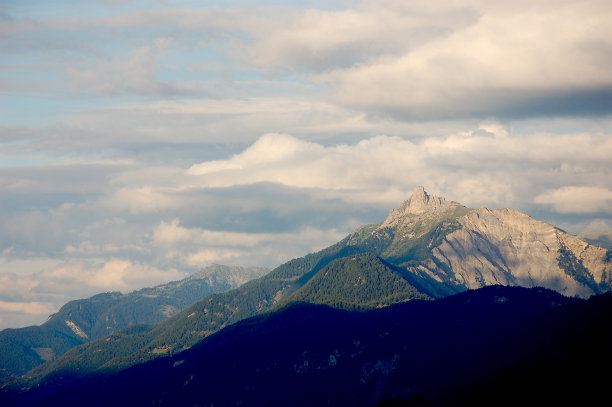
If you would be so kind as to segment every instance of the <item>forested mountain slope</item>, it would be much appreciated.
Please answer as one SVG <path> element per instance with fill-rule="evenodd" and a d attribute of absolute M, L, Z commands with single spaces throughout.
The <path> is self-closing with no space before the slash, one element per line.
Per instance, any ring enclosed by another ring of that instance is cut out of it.
<path fill-rule="evenodd" d="M 311 406 L 315 405 L 350 406 L 374 406 L 389 397 L 432 406 L 487 405 L 590 405 L 606 392 L 607 376 L 596 367 L 609 364 L 612 358 L 604 349 L 612 338 L 612 295 L 606 294 L 586 300 L 568 298 L 548 289 L 492 286 L 466 292 L 435 301 L 413 301 L 366 312 L 350 312 L 319 305 L 295 303 L 276 312 L 245 320 L 226 328 L 179 355 L 160 359 L 117 373 L 109 373 L 70 381 L 46 383 L 31 393 L 3 399 L 9 405 L 19 402 L 23 405 L 42 399 L 41 406 L 80 405 L 86 400 L 88 405 L 143 406 L 147 405 L 190 406 L 264 406 Z"/>
<path fill-rule="evenodd" d="M 162 356 L 170 356 L 189 348 L 206 337 L 240 320 L 275 309 L 293 301 L 308 301 L 349 309 L 368 309 L 419 298 L 440 298 L 467 290 L 495 284 L 551 288 L 565 295 L 584 297 L 609 290 L 612 268 L 610 251 L 591 245 L 553 226 L 508 209 L 490 210 L 483 208 L 474 210 L 443 198 L 430 195 L 419 186 L 409 200 L 393 211 L 383 223 L 360 227 L 341 241 L 325 249 L 285 263 L 266 275 L 225 293 L 211 295 L 159 324 L 122 331 L 70 350 L 62 357 L 44 364 L 30 372 L 27 377 L 28 383 L 33 384 L 47 377 L 65 377 L 58 372 L 88 372 L 120 369 Z"/>
<path fill-rule="evenodd" d="M 231 266 L 211 265 L 182 280 L 139 290 L 126 294 L 115 292 L 99 294 L 86 299 L 75 300 L 66 304 L 41 325 L 17 329 L 6 329 L 0 332 L 0 378 L 24 373 L 45 361 L 52 360 L 63 354 L 72 347 L 101 338 L 120 329 L 139 324 L 155 324 L 177 313 L 182 309 L 213 293 L 227 291 L 268 272 L 266 268 L 254 267 L 248 268 Z"/>

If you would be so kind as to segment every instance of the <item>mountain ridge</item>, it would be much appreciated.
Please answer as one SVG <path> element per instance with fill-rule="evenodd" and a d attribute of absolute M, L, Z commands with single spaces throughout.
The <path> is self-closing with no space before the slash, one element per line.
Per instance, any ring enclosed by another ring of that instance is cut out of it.
<path fill-rule="evenodd" d="M 351 271 L 350 258 L 356 256 L 371 256 L 363 276 L 368 276 L 380 297 L 366 299 L 365 295 L 355 301 L 335 301 L 332 296 L 321 302 L 342 307 L 374 308 L 417 298 L 439 298 L 492 284 L 539 286 L 553 288 L 567 296 L 584 296 L 610 290 L 610 276 L 612 268 L 605 249 L 589 245 L 551 225 L 510 209 L 470 209 L 458 203 L 427 194 L 420 186 L 408 200 L 392 211 L 384 222 L 362 226 L 337 243 L 317 252 L 292 260 L 279 266 L 266 275 L 225 293 L 210 295 L 172 317 L 152 327 L 143 327 L 136 331 L 120 332 L 104 339 L 85 344 L 68 352 L 62 357 L 44 364 L 29 373 L 27 381 L 32 385 L 61 371 L 85 373 L 89 372 L 121 369 L 162 356 L 172 356 L 193 346 L 203 339 L 238 321 L 273 310 L 294 300 L 300 300 L 300 290 L 317 281 L 325 288 L 345 286 L 342 292 L 336 290 L 334 297 L 351 295 L 351 281 L 358 273 Z M 416 292 L 407 289 L 397 297 L 386 295 L 385 281 L 399 281 L 399 286 L 415 288 Z M 334 274 L 323 275 L 333 266 Z M 312 292 L 305 300 L 314 300 Z M 332 285 L 334 278 L 342 278 Z"/>
<path fill-rule="evenodd" d="M 576 295 L 583 298 L 612 289 L 612 267 L 609 250 L 586 242 L 548 223 L 537 220 L 521 212 L 507 208 L 490 210 L 486 208 L 470 209 L 456 202 L 428 194 L 420 185 L 414 191 L 411 197 L 391 212 L 384 222 L 361 227 L 349 235 L 349 244 L 359 245 L 364 244 L 379 255 L 395 263 L 406 267 L 414 274 L 430 280 L 433 284 L 440 283 L 440 293 L 449 294 L 493 284 L 520 285 L 529 287 L 544 286 L 570 296 Z M 403 257 L 393 255 L 401 250 L 405 252 Z"/>
<path fill-rule="evenodd" d="M 605 261 L 607 250 L 587 243 L 547 223 L 536 220 L 523 213 L 510 209 L 500 209 L 492 210 L 481 208 L 457 219 L 462 226 L 445 237 L 444 242 L 433 250 L 431 262 L 423 267 L 433 275 L 439 274 L 445 269 L 452 269 L 454 280 L 470 289 L 492 284 L 519 285 L 528 287 L 541 286 L 553 289 L 565 295 L 586 298 L 591 295 L 609 291 L 612 287 L 609 276 L 612 269 L 611 265 Z M 576 264 L 569 269 L 565 257 L 571 257 Z M 583 272 L 580 277 L 575 276 L 579 272 Z"/>
<path fill-rule="evenodd" d="M 256 267 L 248 268 L 213 264 L 202 269 L 184 279 L 141 289 L 125 294 L 118 292 L 100 293 L 86 299 L 73 300 L 63 305 L 58 312 L 51 314 L 46 322 L 41 325 L 22 328 L 8 328 L 0 331 L 0 378 L 23 373 L 42 363 L 53 360 L 75 346 L 102 338 L 111 333 L 132 325 L 157 323 L 177 313 L 184 308 L 212 293 L 226 291 L 267 272 L 266 268 Z"/>
<path fill-rule="evenodd" d="M 570 400 L 583 404 L 595 401 L 605 386 L 606 377 L 598 374 L 595 365 L 612 359 L 609 354 L 600 355 L 600 347 L 612 338 L 609 322 L 612 309 L 612 295 L 606 294 L 586 300 L 569 298 L 544 288 L 489 286 L 433 301 L 413 301 L 366 312 L 351 312 L 308 303 L 292 303 L 279 310 L 247 319 L 228 327 L 181 354 L 152 361 L 118 373 L 108 373 L 79 379 L 71 384 L 48 383 L 21 398 L 8 399 L 7 405 L 80 405 L 85 398 L 93 405 L 167 405 L 178 406 L 209 405 L 221 406 L 240 405 L 336 405 L 373 406 L 389 398 L 418 399 L 432 406 L 479 405 L 547 405 Z M 564 381 L 563 392 L 555 391 L 555 384 Z"/>

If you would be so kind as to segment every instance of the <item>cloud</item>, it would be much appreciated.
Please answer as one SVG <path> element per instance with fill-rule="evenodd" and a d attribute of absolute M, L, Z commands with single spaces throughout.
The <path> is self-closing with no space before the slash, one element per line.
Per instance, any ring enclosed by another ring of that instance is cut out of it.
<path fill-rule="evenodd" d="M 612 97 L 612 75 L 608 68 L 612 62 L 612 30 L 609 24 L 612 12 L 606 1 L 570 2 L 566 1 L 501 3 L 472 0 L 458 4 L 453 1 L 437 2 L 435 8 L 426 2 L 364 1 L 334 10 L 312 7 L 198 8 L 138 10 L 98 18 L 51 20 L 28 19 L 5 21 L 1 24 L 0 49 L 12 56 L 36 50 L 46 53 L 47 69 L 26 63 L 48 83 L 56 83 L 53 93 L 71 89 L 79 94 L 174 97 L 178 96 L 249 97 L 256 88 L 259 96 L 268 96 L 282 87 L 292 95 L 308 93 L 319 98 L 325 92 L 328 101 L 371 115 L 391 116 L 400 120 L 436 120 L 454 118 L 506 118 L 565 115 L 607 115 Z M 17 80 L 25 66 L 15 64 L 12 75 Z M 196 76 L 191 68 L 199 66 L 219 68 L 199 70 Z M 64 57 L 66 50 L 72 55 L 67 65 Z"/>
<path fill-rule="evenodd" d="M 469 8 L 443 4 L 440 9 L 415 6 L 409 8 L 399 4 L 367 1 L 348 9 L 336 10 L 309 9 L 291 13 L 287 12 L 283 18 L 250 30 L 255 42 L 247 51 L 248 62 L 274 69 L 283 69 L 307 72 L 323 72 L 367 64 L 374 60 L 392 55 L 399 55 L 474 23 L 478 17 L 478 11 Z"/>
<path fill-rule="evenodd" d="M 612 191 L 609 187 L 587 186 L 568 186 L 560 188 L 546 191 L 535 198 L 536 203 L 551 205 L 557 211 L 563 213 L 592 213 L 590 212 L 612 214 Z"/>
<path fill-rule="evenodd" d="M 0 272 L 0 295 L 2 296 L 2 300 L 13 303 L 18 303 L 28 301 L 32 301 L 33 299 L 30 293 L 39 284 L 31 274 L 20 270 L 19 264 L 12 264 L 7 262 L 2 258 L 0 258 L 0 263 L 2 266 L 2 272 Z M 30 261 L 26 264 L 31 267 L 36 266 L 41 267 L 41 264 L 34 264 Z M 12 268 L 16 272 L 9 272 Z"/>
<path fill-rule="evenodd" d="M 53 305 L 49 303 L 31 302 L 9 302 L 0 300 L 0 310 L 4 311 L 24 313 L 34 315 L 48 314 L 52 313 L 54 309 Z"/>
<path fill-rule="evenodd" d="M 169 223 L 163 221 L 154 229 L 152 243 L 158 253 L 167 260 L 176 261 L 179 267 L 185 267 L 200 268 L 214 262 L 253 264 L 267 264 L 271 259 L 278 264 L 306 253 L 311 252 L 339 240 L 345 236 L 343 232 L 336 229 L 317 229 L 309 227 L 303 227 L 296 231 L 281 233 L 242 233 L 226 231 L 217 231 L 194 227 L 189 228 L 181 226 L 178 218 Z"/>
<path fill-rule="evenodd" d="M 116 291 L 129 292 L 146 286 L 150 286 L 184 278 L 189 274 L 171 267 L 161 268 L 148 263 L 117 258 L 102 259 L 90 258 L 83 260 L 71 260 L 59 261 L 57 259 L 23 260 L 8 261 L 0 257 L 0 327 L 23 326 L 27 323 L 42 323 L 48 315 L 70 300 L 87 297 L 103 291 Z M 13 325 L 5 324 L 5 320 L 17 322 Z M 25 316 L 20 323 L 17 315 Z"/>
<path fill-rule="evenodd" d="M 213 263 L 226 262 L 235 258 L 244 256 L 244 252 L 236 250 L 222 249 L 203 249 L 193 253 L 189 253 L 187 254 L 185 263 L 192 267 L 200 267 L 204 264 L 209 264 Z"/>
<path fill-rule="evenodd" d="M 76 289 L 76 286 L 87 287 L 90 292 L 96 292 L 112 290 L 128 291 L 141 287 L 143 283 L 155 285 L 156 283 L 179 279 L 186 275 L 174 269 L 166 270 L 161 270 L 155 267 L 123 259 L 110 258 L 112 259 L 100 262 L 86 261 L 73 261 L 62 264 L 50 269 L 39 272 L 36 277 L 41 282 L 36 289 L 40 292 L 48 291 L 52 292 L 55 287 L 63 292 L 68 288 Z"/>
<path fill-rule="evenodd" d="M 383 214 L 407 198 L 415 185 L 423 185 L 430 191 L 472 206 L 507 206 L 526 211 L 550 208 L 554 196 L 541 193 L 568 187 L 593 188 L 582 191 L 600 197 L 598 188 L 611 189 L 609 159 L 612 154 L 612 139 L 606 131 L 556 133 L 539 131 L 526 134 L 491 120 L 469 130 L 427 137 L 372 136 L 355 142 L 308 141 L 296 136 L 279 133 L 267 133 L 234 154 L 197 163 L 159 166 L 133 160 L 86 165 L 77 160 L 58 164 L 0 169 L 3 209 L 0 215 L 0 248 L 8 258 L 67 256 L 71 259 L 127 258 L 160 266 L 168 258 L 165 254 L 156 259 L 155 248 L 176 243 L 179 236 L 201 247 L 190 247 L 189 253 L 210 248 L 247 251 L 277 242 L 288 248 L 289 242 L 276 239 L 275 234 L 286 234 L 282 239 L 292 239 L 305 228 L 347 233 L 352 225 L 379 220 L 365 215 Z M 273 265 L 270 257 L 245 255 L 231 257 L 233 262 L 252 261 Z M 585 205 L 581 213 L 590 214 L 601 209 L 603 203 Z M 172 266 L 194 267 L 184 257 L 174 256 L 179 261 Z M 296 243 L 289 251 L 299 255 L 295 248 L 304 246 Z M 560 208 L 557 213 L 570 213 Z"/>
<path fill-rule="evenodd" d="M 59 123 L 36 127 L 0 127 L 0 164 L 17 160 L 24 164 L 71 162 L 78 160 L 91 171 L 96 168 L 112 171 L 112 167 L 123 170 L 139 161 L 146 161 L 151 165 L 165 166 L 178 160 L 190 165 L 203 157 L 222 157 L 247 143 L 251 143 L 263 134 L 291 128 L 294 136 L 309 139 L 354 138 L 382 131 L 388 134 L 410 134 L 419 126 L 418 132 L 440 131 L 449 125 L 427 127 L 394 122 L 382 122 L 367 119 L 362 113 L 353 111 L 322 101 L 301 97 L 270 96 L 266 97 L 246 97 L 242 99 L 181 99 L 135 103 L 75 112 L 59 119 Z"/>
<path fill-rule="evenodd" d="M 193 78 L 188 71 L 186 63 L 174 62 L 174 58 L 184 61 L 199 61 L 201 53 L 219 52 L 224 55 L 223 49 L 229 38 L 244 35 L 247 13 L 238 14 L 235 10 L 213 9 L 178 9 L 138 10 L 137 4 L 132 11 L 93 18 L 91 14 L 80 18 L 49 18 L 48 14 L 28 10 L 33 16 L 0 21 L 0 52 L 7 57 L 7 63 L 2 67 L 10 79 L 3 85 L 25 93 L 61 95 L 65 98 L 139 96 L 173 97 L 180 95 L 192 97 L 207 94 L 205 78 Z M 224 70 L 226 74 L 237 69 L 232 64 L 224 63 Z M 71 15 L 59 4 L 57 16 Z M 23 71 L 28 71 L 28 80 L 23 80 Z M 30 58 L 34 52 L 37 56 L 35 63 Z M 38 85 L 30 86 L 33 81 Z M 216 46 L 217 41 L 224 42 Z M 160 79 L 165 76 L 170 79 Z"/>
<path fill-rule="evenodd" d="M 46 320 L 48 316 L 57 310 L 56 305 L 52 303 L 35 301 L 31 302 L 15 302 L 0 300 L 0 329 L 27 326 L 41 323 L 41 322 Z"/>
<path fill-rule="evenodd" d="M 2 208 L 0 215 L 0 247 L 4 248 L 11 247 L 11 258 L 37 253 L 37 256 L 60 255 L 68 244 L 76 247 L 84 241 L 109 238 L 109 232 L 113 233 L 114 244 L 121 248 L 139 241 L 130 233 L 130 225 L 117 224 L 118 218 L 100 211 L 101 204 L 97 203 L 110 190 L 106 177 L 113 173 L 117 168 L 89 166 L 76 163 L 61 166 L 49 165 L 0 169 L 0 177 Z M 107 243 L 96 242 L 101 246 Z"/>
<path fill-rule="evenodd" d="M 0 301 L 60 305 L 70 299 L 86 297 L 101 291 L 114 290 L 126 291 L 180 278 L 211 262 L 273 266 L 337 242 L 358 225 L 383 221 L 388 211 L 407 199 L 416 185 L 424 185 L 428 191 L 474 207 L 513 207 L 578 233 L 591 222 L 608 222 L 612 174 L 609 164 L 612 148 L 611 134 L 601 131 L 554 133 L 526 128 L 518 130 L 497 121 L 487 121 L 471 129 L 426 137 L 373 136 L 353 142 L 309 141 L 289 134 L 268 133 L 234 153 L 185 165 L 182 161 L 161 166 L 135 160 L 84 165 L 80 160 L 30 167 L 13 167 L 0 170 L 3 210 L 0 214 L 0 251 L 6 260 L 0 263 Z M 38 263 L 23 263 L 32 257 L 46 260 Z"/>
<path fill-rule="evenodd" d="M 125 210 L 133 214 L 144 213 L 155 213 L 167 208 L 176 207 L 179 203 L 162 192 L 157 188 L 150 186 L 143 186 L 141 187 L 133 187 L 119 188 L 114 191 L 111 197 L 108 198 L 106 205 L 111 209 L 119 212 Z"/>
<path fill-rule="evenodd" d="M 275 238 L 275 234 L 263 234 L 241 233 L 222 231 L 214 231 L 197 228 L 193 228 L 189 229 L 181 226 L 178 219 L 174 219 L 170 224 L 163 221 L 156 227 L 153 233 L 153 244 L 157 246 L 181 245 L 186 243 L 198 245 L 237 246 L 248 246 L 252 247 L 265 240 L 270 240 Z"/>
<path fill-rule="evenodd" d="M 162 81 L 157 78 L 157 72 L 162 69 L 158 62 L 155 54 L 162 56 L 172 44 L 172 40 L 167 38 L 158 38 L 153 41 L 156 47 L 156 53 L 148 46 L 132 49 L 124 59 L 114 58 L 108 62 L 97 61 L 93 63 L 82 63 L 83 66 L 69 66 L 66 71 L 76 92 L 90 92 L 107 96 L 115 96 L 124 94 L 157 95 L 164 97 L 170 97 L 178 95 L 203 96 L 207 93 L 196 83 L 182 83 L 178 81 Z"/>
<path fill-rule="evenodd" d="M 392 163 L 399 159 L 412 156 L 414 160 L 418 160 L 413 143 L 396 137 L 379 136 L 360 142 L 353 146 L 341 145 L 326 148 L 319 144 L 311 142 L 306 142 L 285 134 L 268 134 L 263 136 L 247 149 L 227 160 L 220 160 L 193 165 L 189 170 L 190 174 L 201 176 L 202 185 L 208 187 L 228 187 L 234 185 L 264 182 L 272 182 L 299 188 L 342 189 L 356 189 L 368 184 L 372 185 L 374 180 L 387 178 L 396 168 Z M 403 160 L 403 166 L 411 166 L 410 160 Z"/>
<path fill-rule="evenodd" d="M 126 245 L 120 246 L 113 243 L 107 243 L 100 245 L 94 243 L 88 240 L 84 240 L 76 246 L 69 244 L 64 247 L 64 252 L 69 255 L 76 255 L 93 256 L 119 254 L 117 253 L 128 251 L 139 251 L 144 250 L 140 247 L 135 245 Z"/>
<path fill-rule="evenodd" d="M 20 3 L 0 7 L 0 87 L 4 88 L 6 119 L 0 128 L 0 298 L 1 302 L 53 304 L 109 289 L 126 290 L 186 274 L 211 261 L 272 266 L 337 241 L 360 224 L 380 221 L 418 186 L 470 206 L 513 207 L 577 232 L 590 224 L 609 224 L 611 180 L 612 31 L 608 1 L 492 2 L 368 0 L 356 2 L 311 2 L 282 6 L 266 2 L 253 6 L 201 8 L 190 2 L 165 2 L 156 10 L 137 2 L 110 7 L 82 5 L 78 12 L 60 2 L 52 9 L 25 7 Z M 34 315 L 15 311 L 24 321 Z"/>
<path fill-rule="evenodd" d="M 307 142 L 283 134 L 267 134 L 243 151 L 226 160 L 216 160 L 193 165 L 188 172 L 199 176 L 201 187 L 216 188 L 263 182 L 273 182 L 292 187 L 324 190 L 347 201 L 395 203 L 406 198 L 406 191 L 422 184 L 437 192 L 469 204 L 484 205 L 528 206 L 529 202 L 525 197 L 528 191 L 536 192 L 543 185 L 578 180 L 586 184 L 606 182 L 609 175 L 608 157 L 612 154 L 612 144 L 608 135 L 576 134 L 557 135 L 547 134 L 534 134 L 527 137 L 510 133 L 508 129 L 495 123 L 483 125 L 479 130 L 413 141 L 397 137 L 379 136 L 364 140 L 352 145 L 340 145 L 325 147 L 317 143 Z M 551 141 L 556 147 L 550 150 Z"/>
<path fill-rule="evenodd" d="M 612 31 L 607 23 L 612 11 L 604 2 L 558 2 L 544 5 L 515 3 L 511 6 L 501 7 L 494 3 L 466 2 L 479 14 L 479 18 L 471 24 L 451 30 L 447 35 L 420 43 L 417 48 L 395 55 L 387 55 L 368 62 L 322 74 L 319 80 L 339 86 L 333 98 L 344 105 L 364 110 L 392 115 L 405 120 L 465 117 L 520 117 L 562 115 L 605 115 L 611 113 L 609 107 L 612 100 L 612 75 L 609 70 Z"/>

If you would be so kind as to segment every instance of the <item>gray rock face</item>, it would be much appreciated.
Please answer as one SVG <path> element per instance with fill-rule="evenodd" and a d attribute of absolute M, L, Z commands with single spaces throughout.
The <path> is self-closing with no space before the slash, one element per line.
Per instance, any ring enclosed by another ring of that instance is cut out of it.
<path fill-rule="evenodd" d="M 388 218 L 373 233 L 386 228 L 393 228 L 395 234 L 407 239 L 417 238 L 430 229 L 422 225 L 433 225 L 454 214 L 458 227 L 442 239 L 440 244 L 432 248 L 430 258 L 417 265 L 407 266 L 410 271 L 422 277 L 427 277 L 440 285 L 440 295 L 497 284 L 530 287 L 540 286 L 552 289 L 567 296 L 586 297 L 612 289 L 612 266 L 609 252 L 604 248 L 590 244 L 547 223 L 536 220 L 523 213 L 509 209 L 490 210 L 486 208 L 469 210 L 459 204 L 440 197 L 431 196 L 421 187 L 417 187 L 410 199 L 391 212 Z M 459 217 L 458 208 L 464 208 L 466 213 Z"/>
<path fill-rule="evenodd" d="M 407 222 L 411 221 L 417 218 L 422 219 L 433 218 L 462 206 L 458 203 L 453 201 L 448 201 L 444 198 L 436 196 L 429 195 L 422 186 L 417 186 L 410 199 L 402 203 L 398 208 L 391 211 L 388 217 L 379 228 L 403 226 Z"/>

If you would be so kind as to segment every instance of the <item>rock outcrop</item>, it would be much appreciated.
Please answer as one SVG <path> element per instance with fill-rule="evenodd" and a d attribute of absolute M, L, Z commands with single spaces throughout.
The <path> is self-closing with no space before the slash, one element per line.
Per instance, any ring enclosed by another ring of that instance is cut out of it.
<path fill-rule="evenodd" d="M 446 212 L 452 211 L 459 207 L 463 207 L 459 203 L 452 201 L 448 201 L 444 198 L 436 196 L 429 195 L 422 186 L 418 186 L 414 191 L 410 199 L 402 203 L 398 208 L 391 211 L 387 219 L 381 224 L 380 228 L 400 226 L 410 219 L 421 218 L 432 218 L 437 217 Z"/>
<path fill-rule="evenodd" d="M 390 213 L 389 217 L 374 231 L 374 235 L 382 230 L 393 230 L 394 238 L 413 239 L 431 233 L 431 227 L 452 218 L 456 226 L 445 236 L 437 236 L 439 244 L 429 248 L 431 256 L 415 264 L 406 265 L 409 270 L 420 277 L 427 277 L 445 287 L 439 294 L 448 294 L 466 289 L 473 289 L 496 284 L 528 287 L 543 286 L 568 296 L 586 297 L 612 289 L 612 267 L 609 250 L 590 244 L 547 223 L 536 220 L 525 214 L 511 209 L 490 210 L 486 208 L 470 210 L 455 202 L 429 195 L 422 187 L 417 187 L 411 198 Z M 459 212 L 463 208 L 466 213 Z"/>

